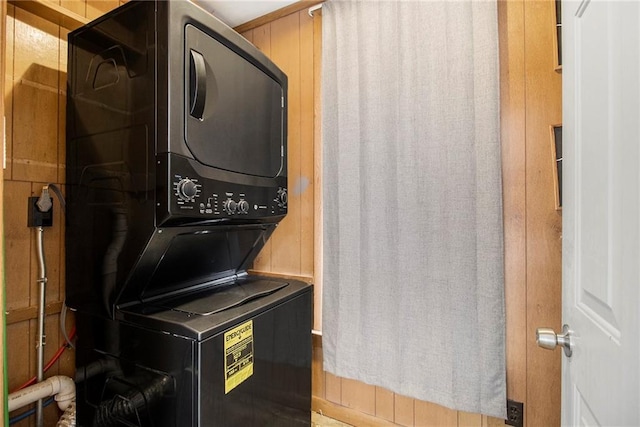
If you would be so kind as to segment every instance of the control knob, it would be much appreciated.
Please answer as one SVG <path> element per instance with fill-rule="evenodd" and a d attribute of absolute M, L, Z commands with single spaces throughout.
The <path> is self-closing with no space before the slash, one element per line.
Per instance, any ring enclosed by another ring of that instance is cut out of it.
<path fill-rule="evenodd" d="M 237 208 L 237 204 L 233 199 L 229 198 L 223 203 L 223 207 L 225 211 L 230 214 L 234 214 L 235 213 Z"/>
<path fill-rule="evenodd" d="M 197 186 L 195 182 L 188 178 L 185 178 L 178 182 L 177 187 L 177 193 L 179 198 L 185 201 L 192 201 L 197 194 Z"/>
<path fill-rule="evenodd" d="M 286 207 L 288 201 L 288 197 L 286 188 L 279 188 L 277 192 L 276 201 L 279 207 Z"/>
<path fill-rule="evenodd" d="M 243 214 L 247 214 L 249 210 L 249 203 L 245 200 L 243 199 L 239 201 L 237 206 L 239 213 Z"/>

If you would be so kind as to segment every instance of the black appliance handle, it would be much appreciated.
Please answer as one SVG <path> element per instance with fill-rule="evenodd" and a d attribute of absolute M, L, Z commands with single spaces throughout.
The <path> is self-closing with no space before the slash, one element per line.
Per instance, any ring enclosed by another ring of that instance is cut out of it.
<path fill-rule="evenodd" d="M 206 67 L 204 57 L 199 53 L 193 50 L 190 50 L 190 115 L 199 120 L 203 120 L 203 116 L 206 99 Z"/>

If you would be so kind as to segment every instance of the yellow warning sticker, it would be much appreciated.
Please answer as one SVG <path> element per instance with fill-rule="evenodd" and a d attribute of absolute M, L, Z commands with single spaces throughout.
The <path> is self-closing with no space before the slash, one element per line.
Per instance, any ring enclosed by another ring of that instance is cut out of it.
<path fill-rule="evenodd" d="M 248 378 L 253 374 L 254 351 L 253 348 L 253 326 L 252 319 L 224 333 L 225 372 L 225 394 L 228 393 Z"/>

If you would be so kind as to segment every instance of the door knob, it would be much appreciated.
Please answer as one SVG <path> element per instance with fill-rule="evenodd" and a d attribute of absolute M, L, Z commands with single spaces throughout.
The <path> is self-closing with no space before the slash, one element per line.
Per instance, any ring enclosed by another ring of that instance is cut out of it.
<path fill-rule="evenodd" d="M 550 328 L 538 328 L 536 332 L 536 343 L 542 348 L 552 350 L 558 346 L 562 346 L 566 357 L 571 357 L 572 353 L 571 336 L 571 332 L 569 326 L 565 324 L 563 327 L 562 334 L 556 334 L 554 330 Z"/>

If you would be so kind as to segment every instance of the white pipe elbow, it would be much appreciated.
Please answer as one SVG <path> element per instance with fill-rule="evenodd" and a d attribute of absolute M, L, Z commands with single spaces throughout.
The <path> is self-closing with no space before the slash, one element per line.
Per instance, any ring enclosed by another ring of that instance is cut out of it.
<path fill-rule="evenodd" d="M 8 409 L 10 412 L 49 396 L 54 396 L 59 408 L 64 411 L 75 399 L 75 383 L 71 378 L 64 376 L 53 376 L 41 382 L 10 394 L 8 398 Z"/>
<path fill-rule="evenodd" d="M 50 378 L 52 378 L 59 382 L 57 389 L 58 390 L 55 394 L 55 399 L 57 403 L 59 408 L 64 412 L 75 399 L 76 394 L 75 385 L 74 381 L 70 378 L 65 376 L 54 376 Z"/>

